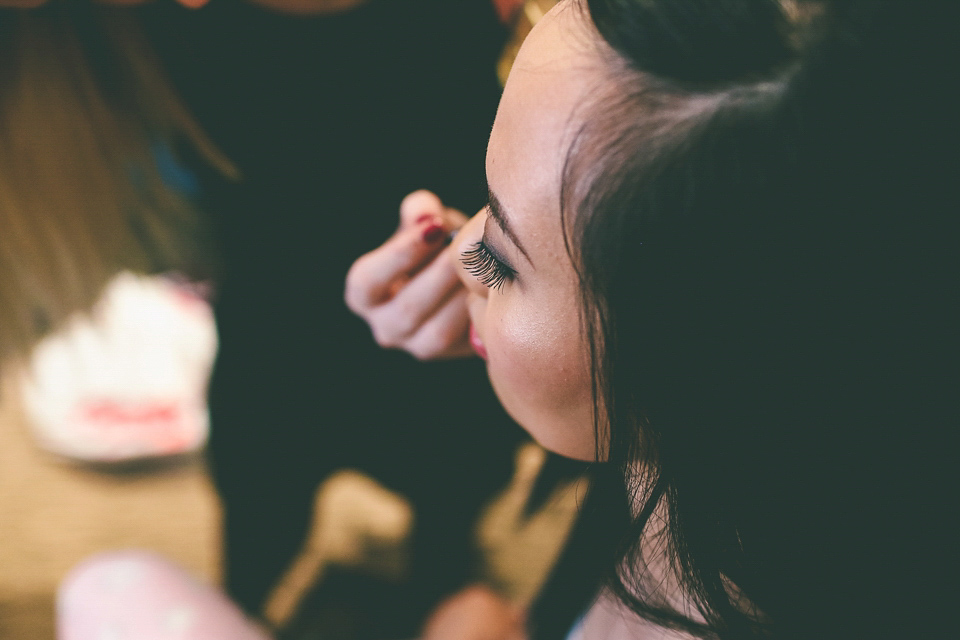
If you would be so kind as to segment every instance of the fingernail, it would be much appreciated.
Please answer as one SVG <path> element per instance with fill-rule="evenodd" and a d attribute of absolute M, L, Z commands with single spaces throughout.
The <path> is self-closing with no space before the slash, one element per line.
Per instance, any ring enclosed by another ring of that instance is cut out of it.
<path fill-rule="evenodd" d="M 446 235 L 446 233 L 441 224 L 432 224 L 425 228 L 422 234 L 423 241 L 430 244 L 432 244 L 438 241 Z"/>

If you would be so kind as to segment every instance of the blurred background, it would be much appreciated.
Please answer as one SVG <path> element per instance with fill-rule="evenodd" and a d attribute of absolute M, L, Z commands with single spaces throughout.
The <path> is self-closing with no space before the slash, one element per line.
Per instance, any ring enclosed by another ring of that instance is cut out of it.
<path fill-rule="evenodd" d="M 381 350 L 341 302 L 344 277 L 351 262 L 393 233 L 402 196 L 423 187 L 470 215 L 485 202 L 484 150 L 503 79 L 522 36 L 552 2 L 491 0 L 213 1 L 196 10 L 170 0 L 128 3 L 54 0 L 0 5 L 0 638 L 53 638 L 56 588 L 74 565 L 99 550 L 134 548 L 156 551 L 227 594 L 245 613 L 285 638 L 412 638 L 432 606 L 452 591 L 479 580 L 522 605 L 542 582 L 572 522 L 583 468 L 538 449 L 498 406 L 479 361 L 421 363 L 402 353 Z"/>

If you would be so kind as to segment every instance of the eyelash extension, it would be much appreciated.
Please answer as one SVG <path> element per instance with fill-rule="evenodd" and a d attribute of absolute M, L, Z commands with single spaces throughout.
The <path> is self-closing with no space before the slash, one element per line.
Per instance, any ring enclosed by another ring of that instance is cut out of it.
<path fill-rule="evenodd" d="M 475 243 L 471 249 L 462 252 L 461 261 L 469 273 L 478 279 L 481 284 L 495 290 L 499 291 L 506 280 L 512 281 L 516 275 L 516 271 L 505 264 L 492 253 L 482 240 Z"/>

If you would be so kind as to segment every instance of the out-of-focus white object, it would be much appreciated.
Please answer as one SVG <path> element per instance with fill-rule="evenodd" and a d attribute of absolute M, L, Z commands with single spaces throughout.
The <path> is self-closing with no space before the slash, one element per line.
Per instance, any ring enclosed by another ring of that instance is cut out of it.
<path fill-rule="evenodd" d="M 53 453 L 88 462 L 121 462 L 187 453 L 197 450 L 205 444 L 209 430 L 206 390 L 218 342 L 211 307 L 195 288 L 162 276 L 139 276 L 125 271 L 113 279 L 90 314 L 77 314 L 62 329 L 40 342 L 31 355 L 22 386 L 25 409 L 38 442 Z"/>

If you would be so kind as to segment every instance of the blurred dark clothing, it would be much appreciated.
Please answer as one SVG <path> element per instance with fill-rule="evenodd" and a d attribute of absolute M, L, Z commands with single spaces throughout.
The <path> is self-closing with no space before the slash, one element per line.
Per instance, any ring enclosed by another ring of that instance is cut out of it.
<path fill-rule="evenodd" d="M 485 200 L 484 152 L 499 95 L 494 66 L 505 36 L 489 0 L 375 0 L 343 15 L 302 18 L 277 14 L 239 2 L 214 2 L 198 12 L 161 2 L 141 9 L 148 31 L 176 86 L 204 129 L 241 170 L 244 179 L 236 185 L 198 168 L 204 194 L 200 202 L 215 218 L 224 267 L 216 304 L 220 349 L 210 392 L 213 435 L 209 450 L 215 482 L 225 505 L 227 590 L 249 611 L 255 612 L 302 542 L 316 485 L 336 468 L 359 468 L 412 499 L 417 516 L 411 596 L 418 611 L 465 579 L 470 571 L 470 528 L 480 506 L 508 479 L 515 445 L 524 435 L 497 404 L 479 360 L 422 364 L 405 354 L 378 349 L 365 324 L 346 309 L 342 297 L 345 274 L 353 260 L 383 242 L 396 227 L 399 202 L 412 189 L 431 188 L 448 204 L 473 214 Z"/>

